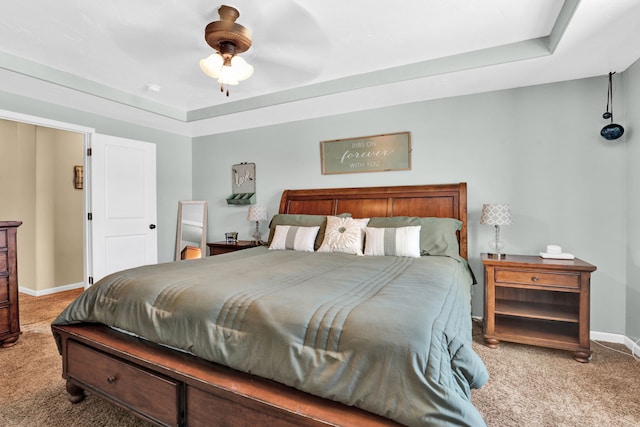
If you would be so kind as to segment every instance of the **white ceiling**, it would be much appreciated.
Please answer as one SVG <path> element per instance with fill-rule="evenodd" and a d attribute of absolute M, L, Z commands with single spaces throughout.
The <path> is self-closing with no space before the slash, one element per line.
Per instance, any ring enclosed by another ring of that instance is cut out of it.
<path fill-rule="evenodd" d="M 191 136 L 195 136 L 409 102 L 603 75 L 611 71 L 623 71 L 640 57 L 640 0 L 407 0 L 394 2 L 364 1 L 230 0 L 226 3 L 240 10 L 238 22 L 253 31 L 253 47 L 242 56 L 256 68 L 253 77 L 232 88 L 228 99 L 219 90 L 219 85 L 200 71 L 198 61 L 213 52 L 204 40 L 204 28 L 209 21 L 218 20 L 217 8 L 224 3 L 199 0 L 111 0 L 97 3 L 84 0 L 1 0 L 0 7 L 0 90 Z M 159 92 L 148 91 L 148 84 L 160 86 Z"/>

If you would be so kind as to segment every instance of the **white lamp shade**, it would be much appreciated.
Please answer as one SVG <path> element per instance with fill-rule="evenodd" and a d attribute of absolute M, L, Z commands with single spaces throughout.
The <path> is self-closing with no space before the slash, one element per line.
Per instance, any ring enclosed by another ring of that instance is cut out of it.
<path fill-rule="evenodd" d="M 259 206 L 251 205 L 253 206 L 250 206 L 248 211 L 247 220 L 252 221 L 266 221 L 267 219 L 267 212 L 265 207 Z"/>
<path fill-rule="evenodd" d="M 482 212 L 480 222 L 481 224 L 496 225 L 510 225 L 512 222 L 512 217 L 510 207 L 508 204 L 483 204 Z"/>
<path fill-rule="evenodd" d="M 200 67 L 202 71 L 210 77 L 215 78 L 220 78 L 220 72 L 223 66 L 224 61 L 221 55 L 216 52 L 205 59 L 200 60 Z"/>
<path fill-rule="evenodd" d="M 204 59 L 200 60 L 200 67 L 204 73 L 213 78 L 216 78 L 219 83 L 227 85 L 237 85 L 240 81 L 248 79 L 253 73 L 253 67 L 247 63 L 244 59 L 238 56 L 234 56 L 231 60 L 231 66 L 224 66 L 224 58 L 217 52 Z"/>

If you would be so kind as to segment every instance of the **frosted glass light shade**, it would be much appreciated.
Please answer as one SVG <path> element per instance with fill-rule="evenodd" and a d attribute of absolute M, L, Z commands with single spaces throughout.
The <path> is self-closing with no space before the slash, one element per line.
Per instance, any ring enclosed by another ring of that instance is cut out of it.
<path fill-rule="evenodd" d="M 226 85 L 237 85 L 241 81 L 248 79 L 253 73 L 253 67 L 242 58 L 238 56 L 231 57 L 230 66 L 224 64 L 224 59 L 217 51 L 207 58 L 200 60 L 200 68 L 204 73 L 213 78 L 217 79 L 218 83 Z"/>

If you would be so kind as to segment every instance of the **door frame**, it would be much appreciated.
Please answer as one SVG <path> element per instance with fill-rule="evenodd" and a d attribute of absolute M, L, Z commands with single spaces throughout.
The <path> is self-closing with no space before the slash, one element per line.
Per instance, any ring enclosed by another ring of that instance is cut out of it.
<path fill-rule="evenodd" d="M 91 162 L 91 158 L 88 154 L 95 129 L 78 125 L 10 111 L 6 110 L 0 110 L 0 119 L 7 120 L 67 131 L 78 133 L 83 135 L 83 158 L 84 180 L 83 201 L 84 213 L 84 233 L 83 252 L 84 274 L 83 281 L 85 289 L 89 287 L 89 277 L 93 276 L 92 268 L 93 264 L 91 249 L 93 240 L 91 227 L 87 217 L 88 213 L 91 212 L 91 175 L 92 169 Z"/>

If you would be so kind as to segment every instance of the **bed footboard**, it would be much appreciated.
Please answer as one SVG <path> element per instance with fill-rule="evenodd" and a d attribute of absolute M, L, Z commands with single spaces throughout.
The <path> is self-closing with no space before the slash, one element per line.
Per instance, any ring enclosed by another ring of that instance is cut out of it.
<path fill-rule="evenodd" d="M 325 426 L 398 427 L 397 423 L 365 411 L 311 395 L 277 383 L 237 371 L 121 333 L 101 325 L 85 324 L 68 326 L 52 326 L 53 330 L 60 338 L 64 377 L 67 381 L 66 388 L 71 402 L 76 403 L 84 399 L 85 390 L 96 394 L 159 426 L 212 426 L 267 425 L 276 427 Z"/>

